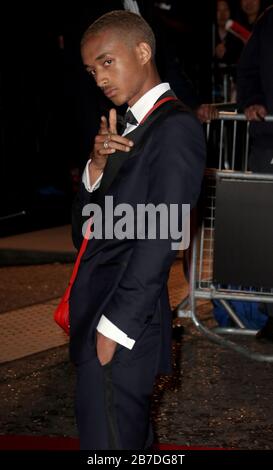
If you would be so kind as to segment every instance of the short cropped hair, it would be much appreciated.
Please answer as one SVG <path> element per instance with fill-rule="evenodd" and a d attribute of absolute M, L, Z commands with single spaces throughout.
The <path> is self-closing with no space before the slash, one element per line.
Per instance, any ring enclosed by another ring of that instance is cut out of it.
<path fill-rule="evenodd" d="M 81 46 L 88 40 L 91 35 L 96 35 L 106 30 L 110 30 L 117 31 L 121 38 L 131 43 L 147 42 L 151 48 L 153 59 L 155 55 L 156 43 L 153 31 L 147 22 L 139 15 L 128 11 L 120 10 L 116 10 L 105 14 L 92 23 L 85 32 L 81 41 Z"/>

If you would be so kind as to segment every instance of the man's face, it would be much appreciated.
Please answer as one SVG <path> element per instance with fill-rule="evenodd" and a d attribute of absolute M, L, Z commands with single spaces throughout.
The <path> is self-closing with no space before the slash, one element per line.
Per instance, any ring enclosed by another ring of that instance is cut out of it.
<path fill-rule="evenodd" d="M 139 46 L 130 45 L 118 38 L 118 33 L 111 31 L 103 31 L 100 33 L 89 37 L 82 47 L 81 53 L 84 65 L 88 73 L 93 76 L 97 84 L 108 98 L 117 106 L 127 103 L 131 106 L 146 92 L 145 85 L 147 74 Z"/>
<path fill-rule="evenodd" d="M 253 15 L 258 14 L 260 7 L 260 0 L 241 0 L 241 7 L 244 12 L 248 15 Z"/>
<path fill-rule="evenodd" d="M 217 2 L 217 22 L 219 26 L 224 26 L 227 21 L 230 17 L 230 11 L 228 5 L 225 1 L 221 1 Z"/>

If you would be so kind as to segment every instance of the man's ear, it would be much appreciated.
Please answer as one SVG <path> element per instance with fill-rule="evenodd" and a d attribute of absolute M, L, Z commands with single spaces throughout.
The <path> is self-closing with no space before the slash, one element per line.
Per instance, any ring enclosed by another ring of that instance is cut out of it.
<path fill-rule="evenodd" d="M 149 44 L 145 42 L 142 42 L 137 45 L 137 50 L 138 56 L 142 65 L 144 65 L 150 61 L 152 57 L 152 52 L 151 48 Z"/>

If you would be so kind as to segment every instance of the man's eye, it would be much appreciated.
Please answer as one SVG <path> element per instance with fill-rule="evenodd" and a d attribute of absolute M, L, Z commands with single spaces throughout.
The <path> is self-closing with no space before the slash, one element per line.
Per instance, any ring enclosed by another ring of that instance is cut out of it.
<path fill-rule="evenodd" d="M 94 70 L 90 70 L 89 69 L 88 74 L 94 77 L 96 75 L 96 71 Z"/>
<path fill-rule="evenodd" d="M 109 59 L 105 61 L 104 64 L 104 65 L 108 66 L 106 65 L 111 65 L 112 61 L 113 60 Z"/>

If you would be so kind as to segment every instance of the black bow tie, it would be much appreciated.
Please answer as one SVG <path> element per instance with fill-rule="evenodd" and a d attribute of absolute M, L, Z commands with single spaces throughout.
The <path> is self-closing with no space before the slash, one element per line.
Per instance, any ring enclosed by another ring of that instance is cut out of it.
<path fill-rule="evenodd" d="M 129 124 L 137 126 L 138 125 L 138 121 L 137 120 L 131 111 L 132 110 L 129 110 L 125 113 L 124 120 L 125 127 L 128 122 Z"/>
<path fill-rule="evenodd" d="M 127 123 L 137 126 L 138 124 L 138 122 L 131 111 L 129 109 L 124 116 L 118 115 L 117 118 L 118 132 L 121 136 L 125 130 L 127 126 Z"/>

